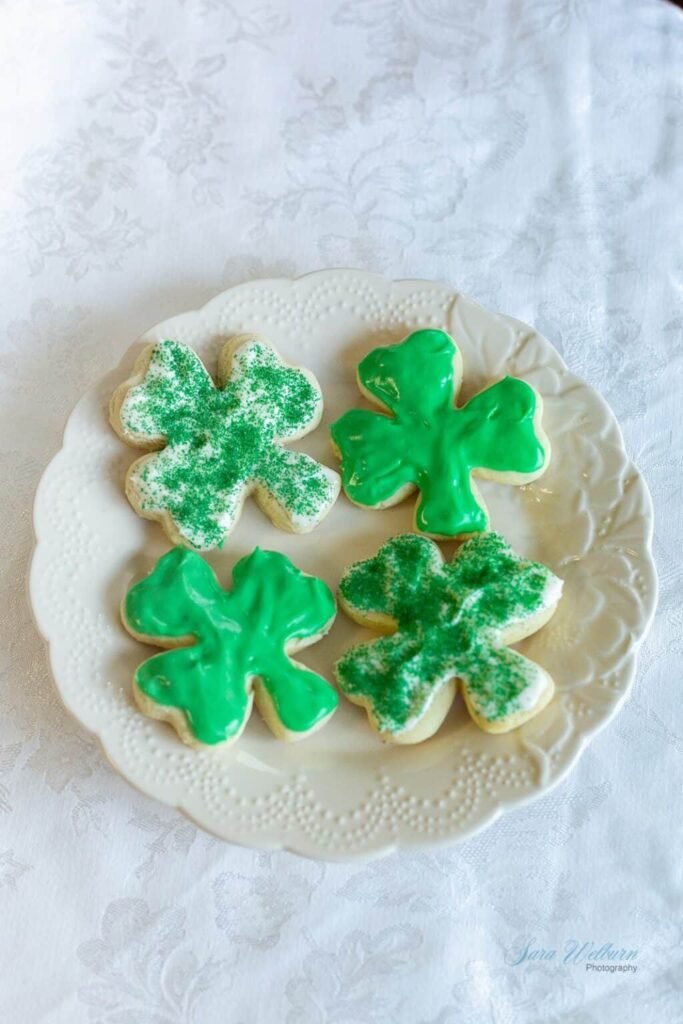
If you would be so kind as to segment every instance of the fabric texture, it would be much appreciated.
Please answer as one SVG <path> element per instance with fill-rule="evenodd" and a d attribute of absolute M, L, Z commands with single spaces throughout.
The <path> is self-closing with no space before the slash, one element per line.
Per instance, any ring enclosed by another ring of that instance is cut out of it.
<path fill-rule="evenodd" d="M 0 622 L 0 1020 L 54 1024 L 243 1024 L 451 1024 L 654 1024 L 683 1022 L 681 618 L 683 310 L 681 306 L 683 17 L 665 0 L 169 0 L 163 4 L 129 0 L 6 0 L 0 6 L 0 210 L 3 299 L 0 338 L 0 455 L 2 503 Z M 85 388 L 113 366 L 141 331 L 243 279 L 342 265 L 447 281 L 489 306 L 533 323 L 558 346 L 572 370 L 600 389 L 617 413 L 630 451 L 652 487 L 658 527 L 654 541 L 661 586 L 658 616 L 642 652 L 633 697 L 557 790 L 457 847 L 360 865 L 328 865 L 226 846 L 133 790 L 108 767 L 96 743 L 61 708 L 28 608 L 23 585 L 32 544 L 30 506 L 41 471 L 58 448 L 66 415 Z M 564 959 L 570 942 L 637 951 L 635 973 L 596 971 Z"/>

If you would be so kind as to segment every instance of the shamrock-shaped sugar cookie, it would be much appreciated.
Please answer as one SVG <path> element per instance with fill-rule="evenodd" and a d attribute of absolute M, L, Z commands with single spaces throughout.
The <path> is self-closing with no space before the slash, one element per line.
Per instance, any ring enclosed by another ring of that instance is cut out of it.
<path fill-rule="evenodd" d="M 400 535 L 386 542 L 374 557 L 351 566 L 342 579 L 339 590 L 341 606 L 356 622 L 391 635 L 350 648 L 337 663 L 336 672 L 341 689 L 350 700 L 365 707 L 371 724 L 383 738 L 400 743 L 416 743 L 431 736 L 440 726 L 454 698 L 458 679 L 469 711 L 482 730 L 501 733 L 518 726 L 541 710 L 553 695 L 554 683 L 542 668 L 506 646 L 535 632 L 552 616 L 561 594 L 562 582 L 545 566 L 519 558 L 498 533 L 481 533 L 464 543 L 449 563 L 444 563 L 436 543 L 415 534 Z"/>
<path fill-rule="evenodd" d="M 358 366 L 359 389 L 391 416 L 364 410 L 350 410 L 331 426 L 333 443 L 342 461 L 343 486 L 349 498 L 361 506 L 381 509 L 398 503 L 417 487 L 420 492 L 415 521 L 417 530 L 435 537 L 454 537 L 488 529 L 488 513 L 472 479 L 473 474 L 511 484 L 524 484 L 538 477 L 547 467 L 551 450 L 541 427 L 542 401 L 531 385 L 509 376 L 474 396 L 462 408 L 455 405 L 462 378 L 462 360 L 457 346 L 445 331 L 428 329 L 415 332 L 400 344 L 373 349 Z"/>
<path fill-rule="evenodd" d="M 331 508 L 339 492 L 339 476 L 304 453 L 284 449 L 281 444 L 303 436 L 319 424 L 323 403 L 319 386 L 311 372 L 285 364 L 267 341 L 251 336 L 239 336 L 226 344 L 219 359 L 217 387 L 197 355 L 188 346 L 169 340 L 148 347 L 137 362 L 133 377 L 118 388 L 111 401 L 111 422 L 121 437 L 136 448 L 161 449 L 136 461 L 127 473 L 126 492 L 134 508 L 144 517 L 160 520 L 173 542 L 202 550 L 220 546 L 238 519 L 245 498 L 250 492 L 277 527 L 305 533 L 315 527 Z"/>
<path fill-rule="evenodd" d="M 134 694 L 141 709 L 152 717 L 171 722 L 184 740 L 192 745 L 216 745 L 236 740 L 250 715 L 253 698 L 270 729 L 279 737 L 290 740 L 302 738 L 323 725 L 338 705 L 337 693 L 324 679 L 293 661 L 288 654 L 315 642 L 327 632 L 335 616 L 335 600 L 325 582 L 299 571 L 283 554 L 257 549 L 234 566 L 232 591 L 223 591 L 211 567 L 196 553 L 179 547 L 163 555 L 149 575 L 130 589 L 122 605 L 122 620 L 131 634 L 144 642 L 171 649 L 144 662 L 134 674 Z"/>

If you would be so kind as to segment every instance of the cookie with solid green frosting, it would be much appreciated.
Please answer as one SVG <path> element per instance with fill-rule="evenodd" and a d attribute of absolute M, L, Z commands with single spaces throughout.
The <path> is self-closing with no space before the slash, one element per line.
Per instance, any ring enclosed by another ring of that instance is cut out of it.
<path fill-rule="evenodd" d="M 401 343 L 374 349 L 363 359 L 356 370 L 361 393 L 382 410 L 352 409 L 331 425 L 332 444 L 341 459 L 342 481 L 346 496 L 363 507 L 380 509 L 395 505 L 417 489 L 420 495 L 415 510 L 415 530 L 436 538 L 465 537 L 489 528 L 489 516 L 473 477 L 518 485 L 533 481 L 547 469 L 551 447 L 542 427 L 542 398 L 527 382 L 508 376 L 475 395 L 462 406 L 455 405 L 463 377 L 462 355 L 453 339 L 442 329 L 417 330 Z"/>
<path fill-rule="evenodd" d="M 326 583 L 299 570 L 285 555 L 257 548 L 234 566 L 231 589 L 224 591 L 208 563 L 197 553 L 177 546 L 161 557 L 149 575 L 134 585 L 123 599 L 121 613 L 124 626 L 138 640 L 167 649 L 143 662 L 134 673 L 133 693 L 140 708 L 151 717 L 171 723 L 189 745 L 213 747 L 234 742 L 246 726 L 254 699 L 269 728 L 282 740 L 300 739 L 323 726 L 338 705 L 337 693 L 327 681 L 291 658 L 295 651 L 316 642 L 329 630 L 337 612 L 333 595 Z"/>

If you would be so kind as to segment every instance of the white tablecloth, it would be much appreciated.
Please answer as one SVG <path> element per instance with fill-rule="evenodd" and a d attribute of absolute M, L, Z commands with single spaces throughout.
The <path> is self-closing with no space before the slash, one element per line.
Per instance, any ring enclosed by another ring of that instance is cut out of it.
<path fill-rule="evenodd" d="M 13 1024 L 214 1024 L 384 1024 L 555 1024 L 672 1024 L 683 1020 L 681 619 L 682 445 L 681 179 L 683 18 L 661 0 L 184 0 L 5 0 L 0 6 L 1 385 L 0 446 L 2 509 L 0 802 L 0 1020 Z M 33 490 L 75 401 L 145 328 L 248 277 L 292 274 L 336 264 L 446 280 L 488 305 L 534 323 L 561 349 L 571 368 L 601 390 L 616 410 L 630 449 L 652 487 L 658 519 L 659 614 L 642 656 L 632 699 L 557 791 L 464 844 L 432 855 L 398 856 L 364 866 L 331 866 L 226 846 L 134 791 L 108 768 L 97 746 L 60 707 L 24 597 Z M 563 960 L 570 941 L 637 951 L 634 972 L 599 972 Z M 556 955 L 515 962 L 525 947 Z"/>

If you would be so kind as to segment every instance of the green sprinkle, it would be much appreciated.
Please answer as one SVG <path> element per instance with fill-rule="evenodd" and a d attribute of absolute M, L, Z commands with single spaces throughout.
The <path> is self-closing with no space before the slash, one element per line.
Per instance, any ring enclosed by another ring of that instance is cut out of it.
<path fill-rule="evenodd" d="M 177 342 L 166 340 L 155 345 L 143 381 L 130 388 L 119 410 L 123 431 L 137 443 L 165 445 L 162 451 L 135 464 L 129 482 L 141 513 L 168 513 L 187 544 L 200 549 L 220 546 L 236 522 L 246 493 L 253 488 L 259 500 L 276 506 L 300 532 L 311 528 L 327 513 L 338 493 L 338 476 L 305 454 L 284 449 L 282 443 L 307 433 L 318 420 L 323 399 L 316 382 L 302 370 L 284 365 L 268 342 L 251 339 L 239 347 L 233 355 L 229 376 L 216 386 L 194 351 Z"/>
<path fill-rule="evenodd" d="M 558 601 L 562 583 L 546 566 L 520 559 L 498 533 L 482 533 L 463 544 L 450 563 L 444 563 L 437 545 L 413 533 L 389 539 L 374 557 L 351 566 L 341 580 L 340 593 L 344 606 L 355 619 L 376 615 L 390 618 L 396 627 L 395 633 L 350 649 L 337 663 L 336 671 L 343 693 L 368 701 L 381 731 L 397 733 L 413 726 L 426 711 L 436 691 L 447 681 L 459 677 L 478 715 L 492 723 L 533 705 L 538 667 L 504 645 L 499 636 L 512 625 L 521 623 Z"/>

